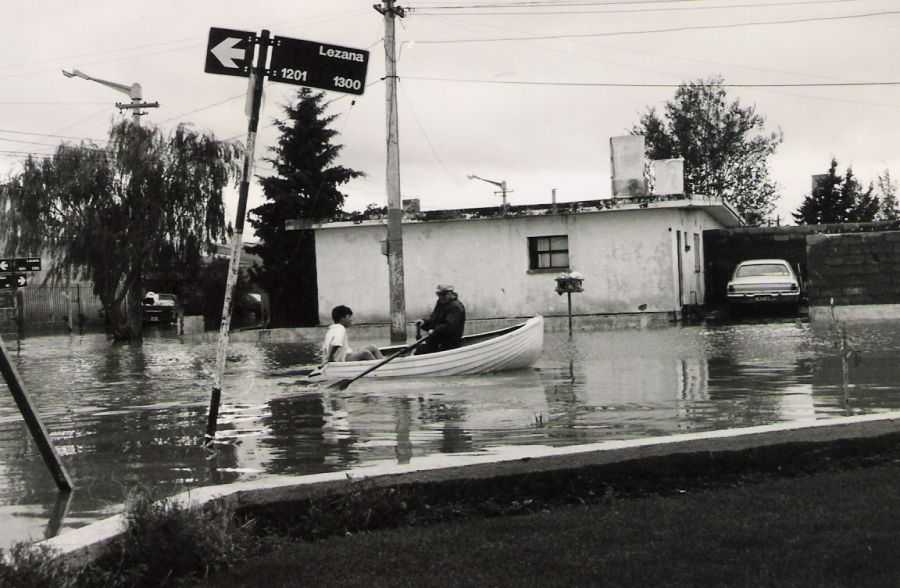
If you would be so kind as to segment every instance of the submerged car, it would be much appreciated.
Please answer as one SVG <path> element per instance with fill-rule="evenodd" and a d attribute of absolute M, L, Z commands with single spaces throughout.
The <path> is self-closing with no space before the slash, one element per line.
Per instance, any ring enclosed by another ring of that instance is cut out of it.
<path fill-rule="evenodd" d="M 177 319 L 177 297 L 173 294 L 147 292 L 142 303 L 142 313 L 143 321 L 147 322 L 168 324 L 175 323 Z"/>
<path fill-rule="evenodd" d="M 801 292 L 801 284 L 799 279 L 789 263 L 782 259 L 755 259 L 741 262 L 736 267 L 732 277 L 727 286 L 727 299 L 730 304 L 778 304 L 795 306 L 799 304 Z"/>

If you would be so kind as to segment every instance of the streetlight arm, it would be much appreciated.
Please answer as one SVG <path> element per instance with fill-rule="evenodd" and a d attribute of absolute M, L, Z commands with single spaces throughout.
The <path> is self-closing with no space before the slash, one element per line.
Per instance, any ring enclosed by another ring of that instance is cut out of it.
<path fill-rule="evenodd" d="M 62 72 L 67 78 L 78 77 L 87 80 L 96 82 L 124 93 L 128 95 L 134 100 L 141 100 L 142 96 L 142 90 L 140 84 L 135 83 L 130 86 L 92 77 L 74 68 L 71 73 L 64 70 Z"/>
<path fill-rule="evenodd" d="M 468 179 L 477 179 L 497 186 L 504 190 L 506 189 L 506 181 L 499 182 L 490 180 L 474 175 L 467 175 Z"/>

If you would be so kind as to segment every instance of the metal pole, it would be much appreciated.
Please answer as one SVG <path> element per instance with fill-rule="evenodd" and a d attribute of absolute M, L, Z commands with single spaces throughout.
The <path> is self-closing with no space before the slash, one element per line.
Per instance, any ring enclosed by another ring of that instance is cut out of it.
<path fill-rule="evenodd" d="M 571 339 L 573 331 L 572 310 L 571 296 L 571 292 L 567 292 L 568 310 L 568 324 L 569 336 Z"/>
<path fill-rule="evenodd" d="M 233 296 L 238 274 L 242 244 L 242 238 L 250 180 L 252 175 L 256 136 L 264 81 L 266 72 L 265 68 L 268 55 L 270 31 L 263 30 L 258 40 L 259 48 L 256 64 L 252 73 L 252 102 L 248 127 L 247 145 L 244 159 L 242 180 L 239 189 L 239 198 L 223 307 L 223 313 L 217 349 L 214 379 L 204 445 L 208 445 L 215 439 L 218 412 L 220 401 L 231 318 L 234 304 Z"/>
<path fill-rule="evenodd" d="M 387 160 L 388 234 L 387 238 L 390 294 L 391 328 L 391 343 L 406 343 L 405 286 L 404 279 L 402 229 L 402 207 L 400 182 L 398 124 L 397 103 L 396 99 L 397 85 L 395 50 L 395 35 L 394 18 L 396 13 L 403 17 L 403 8 L 394 8 L 394 0 L 384 0 L 383 12 L 385 31 L 384 39 L 386 75 Z"/>
<path fill-rule="evenodd" d="M 14 297 L 17 310 L 17 332 L 18 340 L 17 345 L 19 350 L 21 350 L 21 341 L 25 338 L 26 334 L 25 312 L 24 295 L 21 289 L 16 288 L 14 291 Z"/>
<path fill-rule="evenodd" d="M 60 458 L 53 445 L 49 435 L 37 412 L 35 411 L 19 375 L 10 360 L 2 337 L 0 337 L 0 370 L 25 422 L 38 447 L 44 461 L 53 476 L 59 490 L 69 492 L 74 486 Z"/>

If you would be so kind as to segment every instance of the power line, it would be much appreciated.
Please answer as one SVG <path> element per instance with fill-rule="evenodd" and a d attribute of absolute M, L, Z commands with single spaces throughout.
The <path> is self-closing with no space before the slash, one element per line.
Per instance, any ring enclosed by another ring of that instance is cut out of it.
<path fill-rule="evenodd" d="M 900 11 L 883 11 L 871 13 L 826 17 L 813 17 L 796 19 L 734 23 L 715 25 L 694 25 L 657 29 L 622 31 L 616 31 L 597 33 L 586 33 L 496 38 L 464 39 L 432 40 L 417 40 L 415 44 L 446 44 L 483 43 L 542 40 L 553 40 L 600 37 L 653 34 L 716 29 L 789 24 L 856 19 L 900 14 Z"/>
<path fill-rule="evenodd" d="M 21 131 L 5 129 L 0 129 L 0 133 L 4 133 L 25 135 L 57 138 L 79 140 L 83 140 L 95 142 L 103 141 L 107 141 L 107 139 L 94 139 L 83 137 L 78 137 L 53 134 L 30 132 Z"/>
<path fill-rule="evenodd" d="M 100 105 L 107 105 L 109 102 L 0 102 L 0 105 L 5 106 L 32 106 L 30 105 L 41 106 L 51 105 L 58 106 L 74 106 L 93 105 L 91 106 Z"/>
<path fill-rule="evenodd" d="M 516 80 L 469 79 L 459 78 L 443 78 L 420 76 L 404 76 L 403 79 L 408 80 L 472 83 L 516 85 L 605 87 L 628 88 L 678 88 L 682 84 L 664 83 L 625 83 L 603 82 L 551 82 Z M 900 81 L 883 81 L 879 82 L 786 83 L 750 83 L 746 84 L 732 83 L 722 83 L 721 87 L 740 88 L 781 88 L 804 87 L 860 87 L 883 86 L 900 86 Z"/>
<path fill-rule="evenodd" d="M 606 3 L 596 4 L 573 3 L 569 4 L 543 4 L 524 6 L 508 5 L 504 4 L 491 6 L 495 8 L 521 8 L 522 10 L 514 11 L 492 12 L 479 11 L 475 12 L 460 12 L 464 10 L 472 10 L 473 6 L 443 7 L 424 7 L 420 9 L 412 7 L 410 11 L 417 15 L 424 16 L 451 15 L 458 16 L 467 15 L 490 16 L 506 15 L 527 16 L 559 15 L 574 14 L 623 14 L 709 10 L 725 10 L 749 8 L 782 7 L 800 5 L 857 2 L 862 0 L 799 0 L 801 1 L 755 4 L 735 4 L 723 6 L 695 6 L 628 9 L 586 10 L 544 10 L 524 11 L 536 8 L 556 8 L 566 6 L 586 6 L 611 5 Z M 455 10 L 455 12 L 430 12 L 434 10 Z"/>
<path fill-rule="evenodd" d="M 400 84 L 400 93 L 403 97 L 415 122 L 423 136 L 431 151 L 437 161 L 447 174 L 449 178 L 453 180 L 457 185 L 461 185 L 459 181 L 449 171 L 437 152 L 429 137 L 415 112 L 402 84 Z"/>
<path fill-rule="evenodd" d="M 684 61 L 722 66 L 747 70 L 807 77 L 843 81 L 857 81 L 828 76 L 811 74 L 757 67 L 693 58 L 667 53 L 662 53 L 631 47 L 626 48 L 582 40 L 573 40 L 572 43 L 577 43 L 592 49 L 599 48 L 621 52 L 633 53 L 680 60 Z M 523 42 L 524 45 L 544 51 L 563 54 L 570 58 L 574 57 L 633 71 L 642 71 L 680 78 L 683 76 L 664 71 L 613 62 L 582 54 L 548 46 L 543 44 Z M 481 33 L 482 31 L 456 23 L 453 19 L 439 19 L 443 22 L 470 32 Z M 513 28 L 488 25 L 490 28 L 508 32 L 525 34 L 524 31 Z"/>
<path fill-rule="evenodd" d="M 430 7 L 436 9 L 469 8 L 487 8 L 520 7 L 557 6 L 587 6 L 620 5 L 659 4 L 672 3 L 682 3 L 702 1 L 711 1 L 709 0 L 645 0 L 578 2 L 551 2 L 536 0 L 532 1 L 527 1 L 496 3 L 492 4 L 460 4 L 444 6 L 436 6 Z M 417 0 L 421 4 L 427 4 L 428 0 Z"/>
<path fill-rule="evenodd" d="M 191 37 L 175 40 L 141 45 L 125 48 L 65 56 L 33 62 L 0 65 L 0 70 L 17 68 L 48 63 L 56 63 L 73 60 L 78 58 L 136 51 L 147 48 L 184 43 L 190 43 L 189 45 L 158 51 L 148 52 L 111 59 L 107 59 L 83 64 L 83 66 L 91 66 L 130 60 L 150 56 L 193 49 L 205 46 L 206 38 Z M 314 24 L 322 24 L 367 14 L 369 10 L 362 10 L 356 9 L 321 18 L 315 21 L 305 21 L 304 26 L 308 27 Z M 4 75 L 0 75 L 0 79 L 5 79 L 22 77 L 55 71 L 55 67 L 51 69 L 44 69 Z M 263 27 L 275 27 L 282 23 L 274 23 Z M 296 20 L 282 22 L 291 23 L 296 22 Z"/>
<path fill-rule="evenodd" d="M 155 124 L 159 125 L 197 113 L 218 106 L 222 105 L 240 98 L 246 97 L 246 91 L 217 102 L 209 104 L 191 111 L 160 121 Z"/>

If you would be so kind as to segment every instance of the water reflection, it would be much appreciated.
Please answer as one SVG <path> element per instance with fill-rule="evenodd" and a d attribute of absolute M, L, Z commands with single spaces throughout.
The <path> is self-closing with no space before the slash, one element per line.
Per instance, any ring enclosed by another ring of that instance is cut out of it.
<path fill-rule="evenodd" d="M 343 392 L 305 385 L 295 377 L 278 374 L 315 358 L 315 344 L 230 344 L 219 424 L 221 440 L 211 452 L 201 448 L 215 355 L 214 343 L 192 343 L 165 336 L 148 339 L 142 347 L 112 346 L 100 336 L 29 338 L 13 358 L 77 487 L 62 500 L 9 395 L 0 396 L 0 547 L 20 539 L 40 539 L 116 512 L 129 492 L 140 485 L 166 493 L 193 486 L 226 483 L 273 474 L 299 475 L 345 469 L 384 460 L 404 464 L 433 453 L 491 452 L 497 447 L 520 444 L 560 445 L 628 438 L 900 409 L 900 365 L 893 359 L 900 348 L 898 324 L 864 325 L 848 331 L 848 340 L 862 361 L 850 367 L 850 406 L 844 405 L 840 361 L 833 331 L 793 320 L 776 323 L 688 327 L 567 334 L 547 333 L 544 355 L 534 370 L 472 377 L 386 382 L 362 379 Z"/>

